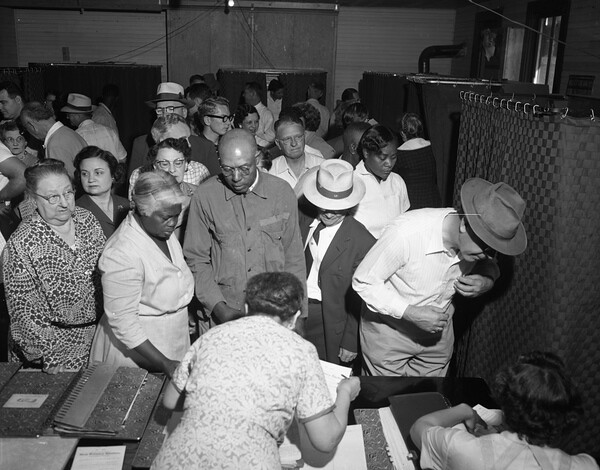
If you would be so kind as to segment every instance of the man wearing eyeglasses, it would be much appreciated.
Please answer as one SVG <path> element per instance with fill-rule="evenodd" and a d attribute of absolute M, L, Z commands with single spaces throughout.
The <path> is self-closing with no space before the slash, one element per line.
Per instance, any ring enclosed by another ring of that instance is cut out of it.
<path fill-rule="evenodd" d="M 301 187 L 298 183 L 302 177 L 309 169 L 319 165 L 325 160 L 320 156 L 306 150 L 305 145 L 305 130 L 303 122 L 296 112 L 289 112 L 284 109 L 275 125 L 276 133 L 276 144 L 283 154 L 273 160 L 269 173 L 286 181 L 292 188 Z"/>
<path fill-rule="evenodd" d="M 223 97 L 214 97 L 204 101 L 198 106 L 198 110 L 195 116 L 196 124 L 201 131 L 198 137 L 198 143 L 202 157 L 200 161 L 207 167 L 212 175 L 216 175 L 220 173 L 218 157 L 218 147 L 220 138 L 232 128 L 233 115 L 230 114 L 229 101 Z"/>
<path fill-rule="evenodd" d="M 296 197 L 287 183 L 271 175 L 257 171 L 257 145 L 253 135 L 242 129 L 234 129 L 224 135 L 219 144 L 221 174 L 208 180 L 199 187 L 192 198 L 184 244 L 184 254 L 195 279 L 196 296 L 205 310 L 200 331 L 205 331 L 211 326 L 241 317 L 244 313 L 245 286 L 248 279 L 257 273 L 286 271 L 295 275 L 304 283 L 306 279 L 305 264 L 299 229 Z"/>
<path fill-rule="evenodd" d="M 406 212 L 390 223 L 355 271 L 352 286 L 369 307 L 362 312 L 360 335 L 364 372 L 370 375 L 393 376 L 445 376 L 452 356 L 454 337 L 452 318 L 454 313 L 453 298 L 456 293 L 468 298 L 480 296 L 491 289 L 500 273 L 495 260 L 496 252 L 509 256 L 521 254 L 528 244 L 522 221 L 526 203 L 513 188 L 503 182 L 494 184 L 479 178 L 471 178 L 464 183 L 461 189 L 462 214 L 452 208 L 422 209 Z"/>
<path fill-rule="evenodd" d="M 182 86 L 176 83 L 168 82 L 160 84 L 157 91 L 157 98 L 145 102 L 148 106 L 154 109 L 157 119 L 171 115 L 176 115 L 181 117 L 185 120 L 188 115 L 188 110 L 192 108 L 195 104 L 193 100 L 189 100 L 184 97 L 184 90 Z M 156 142 L 150 133 L 139 136 L 134 139 L 131 155 L 128 165 L 128 177 L 129 179 L 135 169 L 145 164 L 149 148 L 153 146 Z M 213 163 L 206 158 L 203 143 L 199 137 L 191 135 L 188 139 L 192 150 L 191 160 L 203 164 L 209 171 L 211 175 L 218 174 L 220 170 L 216 161 Z"/>

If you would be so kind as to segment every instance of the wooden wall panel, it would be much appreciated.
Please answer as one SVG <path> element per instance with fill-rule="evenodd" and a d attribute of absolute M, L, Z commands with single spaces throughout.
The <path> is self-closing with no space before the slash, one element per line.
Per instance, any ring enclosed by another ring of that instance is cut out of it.
<path fill-rule="evenodd" d="M 338 21 L 335 97 L 339 99 L 343 90 L 348 87 L 357 88 L 364 71 L 373 71 L 403 73 L 418 72 L 418 56 L 427 46 L 454 44 L 455 9 L 447 9 L 369 8 L 350 8 L 342 7 L 340 11 Z M 451 69 L 451 59 L 432 59 L 431 73 L 449 74 Z"/>
<path fill-rule="evenodd" d="M 18 65 L 22 67 L 26 66 L 31 62 L 84 63 L 111 60 L 116 62 L 155 65 L 163 66 L 162 75 L 166 78 L 166 58 L 164 13 L 138 13 L 86 11 L 82 14 L 77 11 L 43 10 L 14 10 L 17 35 Z M 69 52 L 69 60 L 63 60 L 63 47 L 67 47 Z"/>
<path fill-rule="evenodd" d="M 184 84 L 188 83 L 189 76 L 194 73 L 216 73 L 221 68 L 236 68 L 241 69 L 254 68 L 279 70 L 288 69 L 321 69 L 328 72 L 328 91 L 333 90 L 332 77 L 333 73 L 336 13 L 311 10 L 242 9 L 232 8 L 227 16 L 221 8 L 188 8 L 168 11 L 167 17 L 169 62 L 169 76 L 171 80 Z"/>
<path fill-rule="evenodd" d="M 14 15 L 13 10 L 8 8 L 0 8 L 0 67 L 18 67 L 17 48 Z"/>

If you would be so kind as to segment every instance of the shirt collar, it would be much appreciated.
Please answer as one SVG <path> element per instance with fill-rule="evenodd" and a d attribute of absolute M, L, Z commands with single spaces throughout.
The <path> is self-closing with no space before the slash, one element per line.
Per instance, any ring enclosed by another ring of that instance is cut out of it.
<path fill-rule="evenodd" d="M 263 181 L 263 178 L 260 177 L 260 170 L 256 169 L 257 174 L 254 182 L 245 194 L 247 194 L 251 192 L 264 199 L 267 199 L 267 194 L 265 193 L 265 189 Z M 224 190 L 225 200 L 228 201 L 234 197 L 239 196 L 243 196 L 244 194 L 239 194 L 233 191 L 227 186 L 223 180 L 221 175 L 218 180 L 223 184 Z"/>
<path fill-rule="evenodd" d="M 46 136 L 43 145 L 44 148 L 48 147 L 47 146 L 47 144 L 51 136 L 62 127 L 63 127 L 63 124 L 59 121 L 57 121 L 49 130 Z"/>
<path fill-rule="evenodd" d="M 449 257 L 458 258 L 458 252 L 453 252 L 448 250 L 444 247 L 443 238 L 443 223 L 446 217 L 450 214 L 456 214 L 456 211 L 452 208 L 448 208 L 444 215 L 437 220 L 433 230 L 430 232 L 433 234 L 430 238 L 429 242 L 425 251 L 426 254 L 445 253 Z"/>

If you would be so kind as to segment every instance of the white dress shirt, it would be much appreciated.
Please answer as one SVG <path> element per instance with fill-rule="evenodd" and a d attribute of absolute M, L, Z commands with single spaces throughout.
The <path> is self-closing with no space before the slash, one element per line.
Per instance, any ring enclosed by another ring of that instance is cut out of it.
<path fill-rule="evenodd" d="M 318 281 L 319 271 L 321 263 L 332 241 L 340 227 L 344 219 L 342 218 L 338 224 L 331 226 L 326 226 L 320 231 L 318 243 L 315 242 L 313 235 L 320 221 L 316 218 L 310 225 L 310 229 L 307 237 L 308 241 L 307 245 L 311 253 L 313 261 L 307 280 L 307 297 L 311 299 L 322 301 L 321 290 Z"/>
<path fill-rule="evenodd" d="M 271 112 L 261 101 L 258 104 L 254 106 L 257 110 L 259 115 L 259 121 L 258 128 L 255 135 L 257 144 L 263 147 L 268 146 L 273 143 L 275 139 L 274 122 L 273 114 Z"/>
<path fill-rule="evenodd" d="M 288 165 L 286 157 L 282 155 L 276 158 L 272 161 L 272 165 L 269 171 L 270 174 L 280 177 L 289 183 L 291 187 L 295 189 L 296 186 L 303 176 L 309 169 L 319 165 L 325 160 L 321 157 L 317 155 L 307 152 L 305 148 L 305 164 L 301 173 L 298 177 Z"/>
<path fill-rule="evenodd" d="M 267 93 L 267 108 L 272 112 L 274 121 L 278 121 L 282 106 L 282 99 L 274 100 L 272 98 L 270 93 Z"/>
<path fill-rule="evenodd" d="M 355 175 L 365 183 L 366 190 L 365 195 L 359 204 L 355 213 L 354 218 L 365 226 L 376 239 L 380 237 L 386 225 L 408 210 L 410 206 L 406 185 L 403 179 L 397 174 L 392 172 L 385 181 L 380 181 L 371 173 L 365 168 L 364 161 L 360 161 L 357 165 L 354 171 Z"/>
<path fill-rule="evenodd" d="M 120 162 L 124 162 L 126 159 L 127 153 L 119 139 L 117 133 L 112 129 L 97 123 L 90 119 L 85 119 L 75 131 L 87 142 L 88 145 L 92 145 L 109 152 Z"/>
<path fill-rule="evenodd" d="M 328 132 L 330 117 L 330 113 L 329 109 L 321 104 L 318 100 L 312 98 L 305 101 L 312 105 L 319 111 L 321 119 L 319 127 L 316 132 L 320 137 L 324 138 Z"/>
<path fill-rule="evenodd" d="M 455 293 L 454 284 L 457 278 L 470 272 L 475 263 L 462 260 L 457 253 L 449 251 L 443 245 L 443 221 L 448 214 L 457 214 L 453 208 L 423 209 L 407 212 L 390 223 L 382 235 L 357 268 L 353 278 L 353 287 L 372 311 L 400 319 L 409 305 L 418 306 L 430 305 L 445 309 L 450 303 Z"/>

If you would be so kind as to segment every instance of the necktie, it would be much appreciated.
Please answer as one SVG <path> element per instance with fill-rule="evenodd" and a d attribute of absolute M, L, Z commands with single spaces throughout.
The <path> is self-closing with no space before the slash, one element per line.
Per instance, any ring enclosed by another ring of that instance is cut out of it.
<path fill-rule="evenodd" d="M 305 255 L 307 274 L 307 278 L 309 274 L 312 266 L 313 258 L 310 249 L 310 240 L 306 247 L 305 251 Z M 320 232 L 325 228 L 325 225 L 320 221 L 313 233 L 312 238 L 318 246 Z"/>

